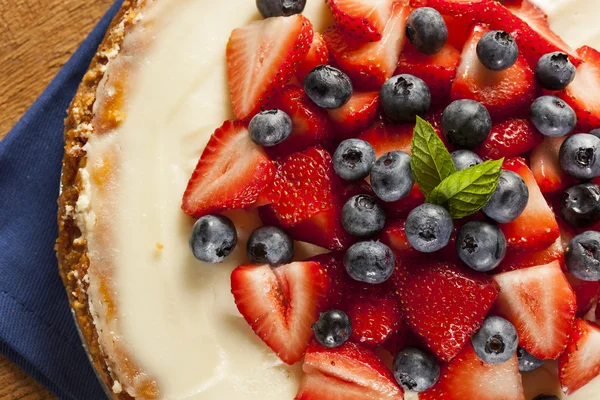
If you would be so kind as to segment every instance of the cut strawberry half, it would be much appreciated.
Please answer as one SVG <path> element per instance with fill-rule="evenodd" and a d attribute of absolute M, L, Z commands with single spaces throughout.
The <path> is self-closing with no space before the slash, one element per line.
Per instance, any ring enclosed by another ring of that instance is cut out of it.
<path fill-rule="evenodd" d="M 373 42 L 380 41 L 383 37 L 386 24 L 390 17 L 394 0 L 326 0 L 339 27 L 343 30 L 344 34 L 360 41 L 369 41 Z"/>
<path fill-rule="evenodd" d="M 576 392 L 600 374 L 600 326 L 592 322 L 586 321 L 582 319 L 577 319 L 566 350 L 559 360 L 559 379 L 564 393 L 570 395 Z"/>
<path fill-rule="evenodd" d="M 465 270 L 452 264 L 436 262 L 432 260 L 420 259 L 401 262 L 396 280 L 397 288 L 400 297 L 404 320 L 438 358 L 444 361 L 449 361 L 457 355 L 469 339 L 479 328 L 498 294 L 498 287 L 491 279 L 484 275 Z"/>
<path fill-rule="evenodd" d="M 446 105 L 450 97 L 450 91 L 460 60 L 460 52 L 450 44 L 446 44 L 440 51 L 433 55 L 429 56 L 422 53 L 415 49 L 410 43 L 406 43 L 399 60 L 397 69 L 394 75 L 401 74 L 411 74 L 423 80 L 428 86 L 431 93 L 432 102 L 433 106 L 437 106 Z"/>
<path fill-rule="evenodd" d="M 250 118 L 265 104 L 274 91 L 285 86 L 294 75 L 300 63 L 304 60 L 313 40 L 313 29 L 310 21 L 301 15 L 297 14 L 289 17 L 281 17 L 269 18 L 253 22 L 246 26 L 234 30 L 231 35 L 227 47 L 227 73 L 234 113 L 238 119 L 243 120 Z"/>
<path fill-rule="evenodd" d="M 519 335 L 520 345 L 537 358 L 544 359 L 556 359 L 565 349 L 577 308 L 575 295 L 562 271 L 559 261 L 555 261 L 549 264 L 503 273 L 494 277 L 500 288 L 500 294 L 495 307 L 498 313 L 514 324 Z"/>
<path fill-rule="evenodd" d="M 297 68 L 296 76 L 301 84 L 307 75 L 317 66 L 329 64 L 329 51 L 322 35 L 318 32 L 314 32 L 313 41 L 307 55 Z"/>
<path fill-rule="evenodd" d="M 408 346 L 416 346 L 421 345 L 416 338 L 412 333 L 406 324 L 403 323 L 389 338 L 382 346 L 386 350 L 393 356 L 395 356 L 403 349 Z"/>
<path fill-rule="evenodd" d="M 405 230 L 405 220 L 398 220 L 388 224 L 381 235 L 381 242 L 389 246 L 394 252 L 399 259 L 412 258 L 420 257 L 421 253 L 414 249 L 408 241 Z"/>
<path fill-rule="evenodd" d="M 419 400 L 464 400 L 468 399 L 487 400 L 525 400 L 521 375 L 519 371 L 518 360 L 516 354 L 507 362 L 498 365 L 486 364 L 474 352 L 472 345 L 468 343 L 459 355 L 450 363 L 442 366 L 439 380 L 431 389 L 419 394 Z"/>
<path fill-rule="evenodd" d="M 502 158 L 507 158 L 516 157 L 531 151 L 543 141 L 544 137 L 534 126 L 528 119 L 509 119 L 493 126 L 490 134 L 483 144 L 474 151 L 484 159 L 491 159 L 496 160 Z"/>
<path fill-rule="evenodd" d="M 534 251 L 542 250 L 551 246 L 560 235 L 560 230 L 556 219 L 554 213 L 543 196 L 538 186 L 533 174 L 522 158 L 516 158 L 505 161 L 504 169 L 512 171 L 518 174 L 524 179 L 529 191 L 529 200 L 525 209 L 521 215 L 513 221 L 509 223 L 499 225 L 506 238 L 508 245 L 511 250 Z"/>
<path fill-rule="evenodd" d="M 232 294 L 239 311 L 257 335 L 287 364 L 293 364 L 299 361 L 307 348 L 313 333 L 311 327 L 318 318 L 318 314 L 324 302 L 324 297 L 327 292 L 329 281 L 323 268 L 317 262 L 296 262 L 273 269 L 268 265 L 257 266 L 253 265 L 240 266 L 233 271 L 231 277 Z"/>
<path fill-rule="evenodd" d="M 560 137 L 554 138 L 550 137 L 546 137 L 541 144 L 532 151 L 530 159 L 531 169 L 534 175 L 536 181 L 542 193 L 547 194 L 559 192 L 576 183 L 576 181 L 563 171 L 560 165 L 559 156 L 560 148 L 567 137 Z"/>
<path fill-rule="evenodd" d="M 600 91 L 600 52 L 590 47 L 585 46 L 578 50 L 578 52 L 584 61 L 577 69 L 576 75 L 573 81 L 565 90 L 561 96 L 575 111 L 578 119 L 578 123 L 577 127 L 579 131 L 586 132 L 600 127 L 600 99 L 597 95 Z"/>
<path fill-rule="evenodd" d="M 279 109 L 287 113 L 292 120 L 293 129 L 291 135 L 283 142 L 275 146 L 265 149 L 269 155 L 275 159 L 286 157 L 293 153 L 301 151 L 311 146 L 318 145 L 325 145 L 329 142 L 330 130 L 327 112 L 314 104 L 302 89 L 296 86 L 289 85 L 273 96 L 268 102 L 266 108 Z"/>
<path fill-rule="evenodd" d="M 509 251 L 498 268 L 494 270 L 494 273 L 508 272 L 511 271 L 548 264 L 554 261 L 558 261 L 561 265 L 564 261 L 564 250 L 561 237 L 559 237 L 551 246 L 543 250 L 530 252 Z"/>
<path fill-rule="evenodd" d="M 327 349 L 313 343 L 307 351 L 303 366 L 304 376 L 295 400 L 385 400 L 403 400 L 403 391 L 396 383 L 391 373 L 376 355 L 371 351 L 349 342 L 342 346 L 334 349 Z"/>
<path fill-rule="evenodd" d="M 411 143 L 413 135 L 414 125 L 405 124 L 403 125 L 391 125 L 377 126 L 362 133 L 358 138 L 365 141 L 372 145 L 376 153 L 376 157 L 378 158 L 389 152 L 396 151 L 402 151 L 410 153 Z"/>
<path fill-rule="evenodd" d="M 579 279 L 569 272 L 566 272 L 566 276 L 576 296 L 577 306 L 577 317 L 583 317 L 587 315 L 597 303 L 600 295 L 600 281 L 584 281 Z"/>
<path fill-rule="evenodd" d="M 234 121 L 226 121 L 223 126 L 215 131 L 205 148 L 188 184 L 184 194 L 182 208 L 185 213 L 195 217 L 200 217 L 207 214 L 226 210 L 248 208 L 254 206 L 262 198 L 269 198 L 266 194 L 273 183 L 276 172 L 276 167 L 262 149 L 251 141 L 246 124 Z"/>
<path fill-rule="evenodd" d="M 492 115 L 498 118 L 519 115 L 526 115 L 535 96 L 535 85 L 534 74 L 524 58 L 520 55 L 514 65 L 504 71 L 492 71 L 483 66 L 477 57 L 476 48 L 479 41 L 490 29 L 486 26 L 479 24 L 474 27 L 468 40 L 463 49 L 461 60 L 451 91 L 452 100 L 461 99 L 471 99 L 482 103 Z"/>
<path fill-rule="evenodd" d="M 387 22 L 381 40 L 371 43 L 362 43 L 348 38 L 342 27 L 336 25 L 326 30 L 323 35 L 328 47 L 333 64 L 348 74 L 356 88 L 363 90 L 379 90 L 385 81 L 392 76 L 397 66 L 398 58 L 404 45 L 406 20 L 410 12 L 410 8 L 397 2 L 393 7 L 390 18 Z"/>
<path fill-rule="evenodd" d="M 344 139 L 356 136 L 372 125 L 378 117 L 379 97 L 379 92 L 356 92 L 345 105 L 337 109 L 331 110 L 327 110 L 334 129 L 337 139 Z"/>

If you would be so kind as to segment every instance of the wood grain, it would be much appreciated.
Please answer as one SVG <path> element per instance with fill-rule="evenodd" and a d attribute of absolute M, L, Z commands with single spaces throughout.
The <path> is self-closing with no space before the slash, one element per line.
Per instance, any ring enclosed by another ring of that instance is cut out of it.
<path fill-rule="evenodd" d="M 113 0 L 0 0 L 0 139 L 5 135 L 42 91 L 109 7 Z M 36 382 L 7 360 L 0 355 L 0 400 L 44 400 L 55 398 Z"/>

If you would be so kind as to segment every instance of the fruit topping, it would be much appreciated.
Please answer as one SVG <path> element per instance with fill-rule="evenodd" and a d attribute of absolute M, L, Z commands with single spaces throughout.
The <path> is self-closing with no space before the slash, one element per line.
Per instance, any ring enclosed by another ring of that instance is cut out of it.
<path fill-rule="evenodd" d="M 201 157 L 191 177 L 183 197 L 182 210 L 192 216 L 197 217 L 225 210 L 247 208 L 257 205 L 257 201 L 265 191 L 269 190 L 275 176 L 276 168 L 273 162 L 267 157 L 262 148 L 252 142 L 246 125 L 240 122 L 226 121 L 223 126 L 215 131 L 205 148 Z"/>
<path fill-rule="evenodd" d="M 592 179 L 600 176 L 600 138 L 589 134 L 576 134 L 568 137 L 563 143 L 560 149 L 559 155 L 559 159 L 561 167 L 566 173 L 575 178 L 583 180 Z"/>
<path fill-rule="evenodd" d="M 499 223 L 508 223 L 518 218 L 523 212 L 528 204 L 529 196 L 529 192 L 528 187 L 522 177 L 516 173 L 511 171 L 503 171 L 500 177 L 497 188 L 487 204 L 482 210 L 488 217 Z"/>
<path fill-rule="evenodd" d="M 445 208 L 438 205 L 430 204 L 424 204 L 412 210 L 408 216 L 405 223 L 405 229 L 407 240 L 413 248 L 421 252 L 430 253 L 437 251 L 447 246 L 454 230 L 452 218 L 450 214 Z"/>
<path fill-rule="evenodd" d="M 484 159 L 495 159 L 515 157 L 528 152 L 534 149 L 543 141 L 544 137 L 538 132 L 530 121 L 523 119 L 508 119 L 493 126 L 487 139 L 475 151 Z M 556 153 L 558 156 L 558 148 Z"/>
<path fill-rule="evenodd" d="M 590 182 L 573 186 L 563 193 L 560 204 L 560 215 L 565 222 L 574 228 L 587 228 L 597 223 L 600 219 L 600 186 Z"/>
<path fill-rule="evenodd" d="M 232 33 L 227 46 L 227 74 L 234 113 L 239 120 L 244 120 L 256 114 L 277 89 L 283 88 L 295 74 L 298 67 L 308 52 L 313 39 L 313 28 L 309 20 L 299 14 L 288 17 L 277 17 L 253 22 L 246 26 L 235 29 Z"/>
<path fill-rule="evenodd" d="M 349 181 L 355 181 L 363 179 L 369 175 L 376 160 L 376 154 L 374 148 L 366 141 L 358 139 L 348 139 L 340 143 L 333 156 L 333 166 L 337 175 L 343 179 Z"/>
<path fill-rule="evenodd" d="M 583 317 L 587 315 L 597 303 L 600 295 L 600 281 L 587 281 L 576 278 L 572 273 L 566 273 L 566 276 L 576 296 L 577 306 L 577 317 Z"/>
<path fill-rule="evenodd" d="M 482 144 L 488 137 L 492 127 L 492 123 L 490 115 L 485 107 L 481 104 L 472 100 L 458 100 L 451 103 L 443 112 L 441 122 L 443 131 L 449 142 L 458 146 L 472 149 Z"/>
<path fill-rule="evenodd" d="M 344 258 L 344 265 L 350 277 L 357 281 L 373 284 L 379 284 L 388 280 L 394 271 L 396 261 L 393 253 L 390 248 L 380 242 L 370 241 L 356 243 L 348 249 Z"/>
<path fill-rule="evenodd" d="M 384 30 L 391 15 L 393 0 L 326 0 L 339 27 L 343 30 L 344 34 L 360 41 L 371 41 L 375 42 L 380 41 L 385 34 Z"/>
<path fill-rule="evenodd" d="M 542 193 L 546 194 L 555 193 L 565 189 L 570 184 L 574 182 L 574 179 L 570 178 L 560 166 L 559 154 L 560 148 L 567 137 L 545 137 L 542 143 L 533 150 L 530 157 L 530 165 L 536 181 Z"/>
<path fill-rule="evenodd" d="M 318 321 L 313 324 L 312 328 L 315 334 L 315 338 L 319 344 L 325 347 L 330 348 L 340 347 L 349 340 L 352 332 L 352 324 L 348 315 L 342 311 L 338 310 L 330 310 L 320 314 Z"/>
<path fill-rule="evenodd" d="M 567 87 L 572 82 L 575 77 L 576 69 L 570 60 L 568 55 L 562 52 L 554 52 L 543 55 L 537 63 L 535 71 L 536 80 L 544 89 L 551 90 L 561 90 Z"/>
<path fill-rule="evenodd" d="M 482 163 L 483 161 L 477 154 L 471 151 L 467 150 L 457 150 L 451 153 L 452 160 L 457 171 L 459 171 Z"/>
<path fill-rule="evenodd" d="M 413 122 L 417 115 L 423 116 L 428 112 L 431 102 L 431 95 L 427 84 L 421 79 L 411 75 L 405 74 L 400 74 L 389 79 L 384 83 L 380 93 L 380 100 L 383 113 L 390 121 L 398 123 L 403 122 Z"/>
<path fill-rule="evenodd" d="M 585 46 L 578 50 L 578 52 L 584 61 L 577 69 L 575 78 L 571 84 L 566 87 L 564 92 L 561 96 L 575 110 L 578 120 L 578 126 L 580 131 L 587 132 L 600 126 L 600 102 L 595 95 L 600 89 L 600 52 L 590 47 Z"/>
<path fill-rule="evenodd" d="M 271 226 L 264 226 L 255 230 L 250 236 L 247 243 L 247 252 L 248 258 L 252 263 L 261 264 L 268 264 L 273 267 L 291 262 L 294 255 L 294 243 L 288 234 L 280 228 Z"/>
<path fill-rule="evenodd" d="M 542 265 L 548 264 L 554 261 L 558 261 L 562 264 L 564 261 L 564 250 L 561 238 L 559 237 L 552 245 L 545 249 L 537 251 L 508 251 L 504 259 L 494 273 L 501 272 L 505 272 Z"/>
<path fill-rule="evenodd" d="M 338 109 L 348 102 L 353 92 L 353 86 L 348 76 L 338 69 L 327 65 L 322 65 L 315 68 L 308 74 L 304 80 L 304 90 L 311 100 L 321 108 L 332 109 Z"/>
<path fill-rule="evenodd" d="M 411 12 L 407 20 L 406 35 L 411 44 L 422 53 L 428 55 L 433 55 L 442 49 L 448 40 L 448 30 L 445 22 L 441 14 L 433 8 L 427 7 L 420 7 Z"/>
<path fill-rule="evenodd" d="M 429 389 L 438 381 L 440 374 L 440 368 L 437 362 L 433 356 L 427 352 L 415 347 L 406 347 L 395 355 L 393 366 L 393 370 L 394 376 L 399 385 L 405 390 L 419 393 Z"/>
<path fill-rule="evenodd" d="M 565 258 L 566 264 L 570 272 L 576 277 L 582 280 L 589 281 L 596 281 L 600 280 L 600 232 L 594 231 L 586 231 L 572 238 L 565 250 Z"/>
<path fill-rule="evenodd" d="M 575 315 L 576 309 L 576 300 L 575 295 L 562 271 L 559 263 L 555 261 L 549 264 L 499 274 L 494 277 L 500 288 L 500 292 L 495 306 L 498 313 L 511 322 L 516 327 L 519 337 L 520 345 L 535 357 L 542 359 L 556 359 L 565 349 Z"/>
<path fill-rule="evenodd" d="M 372 236 L 383 230 L 386 222 L 385 213 L 383 209 L 372 196 L 366 195 L 357 195 L 349 199 L 345 204 L 342 210 L 342 224 L 345 230 L 350 234 L 355 236 L 364 238 Z"/>
<path fill-rule="evenodd" d="M 518 348 L 518 336 L 515 326 L 503 318 L 495 316 L 490 316 L 485 319 L 480 329 L 471 339 L 471 343 L 476 354 L 482 361 L 488 364 L 502 364 L 512 359 Z"/>
<path fill-rule="evenodd" d="M 505 31 L 498 30 L 496 31 L 490 31 L 484 34 L 479 40 L 476 47 L 476 51 L 479 61 L 487 68 L 493 71 L 502 71 L 507 69 L 514 65 L 518 58 L 519 53 L 518 46 L 511 35 Z"/>
<path fill-rule="evenodd" d="M 529 353 L 524 349 L 522 347 L 518 347 L 517 352 L 518 359 L 519 363 L 519 370 L 522 372 L 530 372 L 535 370 L 539 368 L 545 364 L 545 360 L 540 360 Z"/>
<path fill-rule="evenodd" d="M 546 136 L 555 137 L 561 137 L 567 135 L 572 132 L 576 125 L 577 121 L 576 115 L 572 108 L 564 101 L 554 96 L 543 96 L 536 99 L 532 104 L 530 110 L 531 120 L 539 132 Z"/>
<path fill-rule="evenodd" d="M 349 137 L 353 137 L 358 135 L 365 130 L 372 126 L 378 116 L 379 106 L 379 92 L 373 91 L 369 92 L 355 92 L 346 104 L 338 109 L 328 110 L 329 117 L 336 137 L 341 139 Z"/>
<path fill-rule="evenodd" d="M 250 122 L 248 129 L 249 131 L 250 137 L 255 144 L 265 147 L 272 147 L 282 142 L 288 138 L 292 132 L 292 121 L 288 114 L 280 110 L 275 109 L 273 110 L 263 111 L 255 115 Z"/>
<path fill-rule="evenodd" d="M 385 202 L 393 202 L 401 199 L 408 195 L 414 186 L 414 179 L 410 165 L 410 156 L 402 151 L 394 151 L 385 154 L 376 161 L 371 170 L 370 177 L 371 186 L 377 197 Z"/>
<path fill-rule="evenodd" d="M 507 244 L 503 233 L 497 226 L 486 222 L 473 221 L 467 223 L 460 228 L 456 243 L 456 248 L 459 258 L 469 267 L 478 272 L 488 272 L 494 269 L 501 263 L 505 256 Z"/>
<path fill-rule="evenodd" d="M 588 383 L 594 378 L 600 374 L 600 326 L 592 322 L 586 321 L 582 319 L 577 319 L 566 350 L 559 359 L 559 378 L 563 392 L 567 395 L 571 395 Z"/>
<path fill-rule="evenodd" d="M 306 56 L 297 69 L 296 76 L 299 82 L 303 82 L 306 76 L 315 68 L 322 65 L 327 65 L 329 62 L 329 51 L 322 34 L 318 32 L 314 32 L 312 44 Z"/>
<path fill-rule="evenodd" d="M 281 16 L 290 16 L 296 14 L 302 13 L 304 9 L 306 4 L 306 0 L 257 0 L 256 4 L 259 11 L 264 18 L 276 17 Z"/>
<path fill-rule="evenodd" d="M 209 263 L 219 263 L 229 256 L 235 248 L 237 244 L 237 232 L 233 223 L 230 219 L 224 216 L 216 215 L 207 215 L 197 220 L 193 227 L 189 240 L 190 247 L 194 255 L 198 260 Z"/>

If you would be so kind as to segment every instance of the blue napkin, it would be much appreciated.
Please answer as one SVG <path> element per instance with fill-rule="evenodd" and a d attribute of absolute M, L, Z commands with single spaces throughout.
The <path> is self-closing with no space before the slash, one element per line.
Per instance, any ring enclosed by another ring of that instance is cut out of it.
<path fill-rule="evenodd" d="M 63 146 L 63 121 L 69 104 L 111 20 L 119 9 L 121 1 L 117 1 L 40 97 L 0 144 L 0 352 L 62 399 L 88 400 L 107 399 L 95 376 L 77 333 L 64 288 L 59 277 L 53 245 L 57 236 L 56 219 Z"/>

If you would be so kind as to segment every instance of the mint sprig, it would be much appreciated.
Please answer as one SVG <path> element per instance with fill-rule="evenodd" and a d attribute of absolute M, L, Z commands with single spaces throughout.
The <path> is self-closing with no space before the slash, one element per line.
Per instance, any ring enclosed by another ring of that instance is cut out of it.
<path fill-rule="evenodd" d="M 427 196 L 445 179 L 452 175 L 456 170 L 450 154 L 432 126 L 428 122 L 417 116 L 417 119 L 411 144 L 411 169 L 416 182 L 423 193 Z"/>

